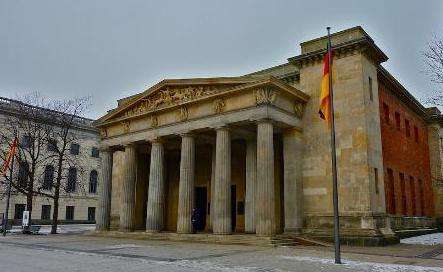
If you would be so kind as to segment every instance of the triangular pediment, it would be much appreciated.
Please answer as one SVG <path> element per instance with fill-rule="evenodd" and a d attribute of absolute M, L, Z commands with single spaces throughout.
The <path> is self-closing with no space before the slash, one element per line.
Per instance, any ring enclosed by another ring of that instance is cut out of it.
<path fill-rule="evenodd" d="M 102 124 L 135 116 L 163 110 L 183 104 L 208 98 L 222 93 L 265 84 L 272 84 L 279 88 L 285 88 L 290 92 L 303 98 L 303 93 L 279 80 L 271 77 L 249 77 L 221 78 L 187 79 L 176 79 L 164 80 L 153 86 L 147 90 L 141 93 L 125 99 L 119 103 L 119 106 L 98 120 L 98 127 Z"/>
<path fill-rule="evenodd" d="M 216 94 L 216 93 L 242 85 L 258 81 L 258 78 L 248 77 L 236 77 L 232 78 L 214 78 L 192 79 L 172 79 L 164 80 L 153 86 L 147 90 L 122 101 L 119 106 L 98 120 L 101 123 L 120 118 L 134 115 L 138 113 L 155 111 L 176 105 L 196 100 L 197 99 Z"/>

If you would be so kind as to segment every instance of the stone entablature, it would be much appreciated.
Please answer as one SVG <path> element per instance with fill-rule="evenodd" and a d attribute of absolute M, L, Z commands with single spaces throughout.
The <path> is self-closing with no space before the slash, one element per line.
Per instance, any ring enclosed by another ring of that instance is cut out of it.
<path fill-rule="evenodd" d="M 156 130 L 173 124 L 205 118 L 222 114 L 227 114 L 262 107 L 272 107 L 274 111 L 286 115 L 295 122 L 303 116 L 304 104 L 308 101 L 309 96 L 278 79 L 269 77 L 243 77 L 230 79 L 178 80 L 166 80 L 152 88 L 145 95 L 136 97 L 133 101 L 125 103 L 121 108 L 113 111 L 99 120 L 98 126 L 101 130 L 104 139 L 147 130 Z M 232 121 L 242 121 L 235 117 Z"/>

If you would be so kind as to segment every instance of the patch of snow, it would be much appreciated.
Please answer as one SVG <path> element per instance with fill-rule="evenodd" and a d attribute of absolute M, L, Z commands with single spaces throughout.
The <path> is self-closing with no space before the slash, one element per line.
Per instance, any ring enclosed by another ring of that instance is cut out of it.
<path fill-rule="evenodd" d="M 328 259 L 312 257 L 294 256 L 280 256 L 280 258 L 288 260 L 292 260 L 302 262 L 321 263 L 321 264 L 342 266 L 349 269 L 353 271 L 360 271 L 383 272 L 407 272 L 411 271 L 424 272 L 443 272 L 443 268 L 434 267 L 430 267 L 410 265 L 406 265 L 383 263 L 369 262 L 348 260 L 342 259 L 342 264 L 335 264 L 333 259 Z"/>
<path fill-rule="evenodd" d="M 57 229 L 57 233 L 60 234 L 67 234 L 80 233 L 88 231 L 92 231 L 96 229 L 94 224 L 70 224 L 68 225 L 58 225 Z M 51 225 L 41 225 L 41 227 L 39 231 L 39 234 L 44 235 L 50 235 L 51 229 Z M 10 233 L 14 234 L 18 234 L 22 233 L 22 229 L 23 230 L 21 226 L 13 226 L 11 230 L 7 231 Z"/>
<path fill-rule="evenodd" d="M 401 239 L 400 242 L 404 244 L 410 244 L 429 245 L 439 245 L 443 244 L 443 233 L 432 233 L 434 234 L 430 234 L 413 237 L 409 238 Z"/>
<path fill-rule="evenodd" d="M 108 246 L 103 249 L 108 250 L 114 250 L 118 249 L 133 248 L 138 248 L 145 247 L 147 246 L 143 246 L 134 244 L 115 244 L 117 245 Z"/>

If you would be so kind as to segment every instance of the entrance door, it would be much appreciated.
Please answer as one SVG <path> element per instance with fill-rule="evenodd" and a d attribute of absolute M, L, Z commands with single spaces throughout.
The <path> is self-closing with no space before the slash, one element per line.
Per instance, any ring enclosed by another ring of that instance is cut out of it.
<path fill-rule="evenodd" d="M 95 212 L 96 208 L 94 207 L 88 207 L 88 221 L 95 221 Z"/>
<path fill-rule="evenodd" d="M 236 185 L 231 185 L 231 226 L 232 232 L 235 232 L 236 226 L 236 213 L 237 207 L 236 202 Z"/>
<path fill-rule="evenodd" d="M 196 226 L 196 231 L 203 231 L 205 228 L 206 224 L 207 204 L 207 188 L 205 187 L 196 187 L 195 190 L 195 206 L 198 210 L 200 215 L 198 219 L 197 228 Z"/>

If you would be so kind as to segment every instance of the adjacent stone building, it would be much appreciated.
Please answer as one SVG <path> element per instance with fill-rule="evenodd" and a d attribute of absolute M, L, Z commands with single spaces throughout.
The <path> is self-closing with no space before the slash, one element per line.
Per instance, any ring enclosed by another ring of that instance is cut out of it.
<path fill-rule="evenodd" d="M 91 125 L 93 120 L 76 116 L 76 128 L 73 130 L 78 141 L 72 142 L 69 148 L 70 161 L 77 161 L 69 170 L 69 174 L 65 173 L 59 201 L 59 222 L 76 223 L 95 223 L 98 200 L 98 193 L 97 189 L 100 182 L 99 176 L 101 171 L 99 154 L 99 131 Z M 57 165 L 50 163 L 51 160 L 45 160 L 38 164 L 38 168 L 35 172 L 37 176 L 34 186 L 35 191 L 39 190 L 43 193 L 53 194 L 54 189 L 51 185 L 46 188 L 45 184 L 51 184 L 55 181 Z M 51 222 L 54 210 L 53 199 L 45 196 L 38 195 L 33 197 L 32 214 L 32 221 L 36 224 L 47 224 Z M 22 102 L 6 98 L 0 98 L 0 122 L 2 126 L 0 135 L 6 135 L 11 132 L 5 130 L 4 123 L 20 117 L 20 109 L 27 107 L 33 107 Z M 20 224 L 23 212 L 26 208 L 27 200 L 26 196 L 13 188 L 10 201 L 10 206 L 8 219 L 15 224 Z M 14 182 L 18 183 L 21 178 L 26 175 L 26 164 L 19 164 L 16 158 L 13 169 Z M 0 214 L 4 214 L 6 205 L 6 187 L 5 178 L 1 177 L 2 181 L 0 189 Z M 41 147 L 41 152 L 45 154 L 38 158 L 48 158 L 51 153 L 51 142 Z M 7 152 L 9 143 L 5 139 L 1 138 L 1 152 Z M 23 131 L 18 143 L 25 144 L 27 136 Z M 68 178 L 73 185 L 70 191 L 66 193 Z M 50 109 L 38 108 L 43 114 Z M 0 160 L 0 165 L 4 164 Z"/>
<path fill-rule="evenodd" d="M 281 65 L 239 77 L 221 78 L 170 79 L 164 80 L 141 93 L 118 101 L 118 106 L 97 121 L 102 137 L 102 174 L 100 212 L 97 228 L 101 230 L 116 229 L 123 231 L 141 230 L 150 232 L 167 231 L 186 233 L 192 232 L 191 220 L 193 208 L 197 208 L 203 215 L 196 230 L 217 234 L 250 233 L 266 236 L 282 233 L 299 233 L 324 238 L 331 237 L 333 224 L 330 136 L 328 125 L 317 115 L 322 73 L 322 58 L 326 50 L 326 36 L 301 43 L 301 55 L 293 57 Z M 335 105 L 341 234 L 346 241 L 379 244 L 395 240 L 394 231 L 406 228 L 411 229 L 435 226 L 435 219 L 441 209 L 441 183 L 431 181 L 431 170 L 441 176 L 441 116 L 439 112 L 432 115 L 403 88 L 380 64 L 389 59 L 360 26 L 332 34 L 334 52 L 333 79 Z M 396 127 L 396 111 L 400 114 L 401 132 Z M 403 139 L 400 134 L 408 133 L 403 144 L 393 138 Z M 400 172 L 405 177 L 400 185 L 397 177 Z M 440 135 L 430 132 L 433 125 Z M 408 129 L 404 130 L 406 118 L 409 122 Z M 440 153 L 429 149 L 438 146 Z M 391 174 L 396 176 L 388 182 Z"/>

